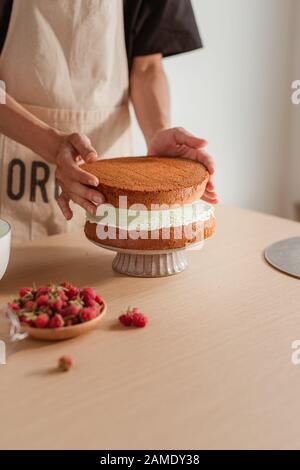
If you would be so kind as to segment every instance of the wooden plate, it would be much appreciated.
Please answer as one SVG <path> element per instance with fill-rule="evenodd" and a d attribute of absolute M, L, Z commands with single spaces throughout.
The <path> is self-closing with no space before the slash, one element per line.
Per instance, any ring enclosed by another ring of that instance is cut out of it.
<path fill-rule="evenodd" d="M 69 339 L 79 336 L 97 327 L 100 322 L 107 311 L 107 305 L 105 301 L 104 303 L 101 312 L 95 319 L 76 325 L 59 328 L 55 329 L 51 328 L 38 328 L 30 327 L 26 325 L 22 325 L 22 329 L 31 337 L 35 339 L 49 341 L 57 341 Z"/>

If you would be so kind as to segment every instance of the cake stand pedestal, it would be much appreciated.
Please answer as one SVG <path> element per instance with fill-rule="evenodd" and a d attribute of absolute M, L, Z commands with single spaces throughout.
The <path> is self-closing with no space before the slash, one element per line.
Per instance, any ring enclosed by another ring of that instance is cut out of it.
<path fill-rule="evenodd" d="M 164 277 L 177 274 L 185 270 L 188 265 L 186 254 L 186 249 L 201 249 L 205 245 L 203 241 L 199 243 L 183 248 L 171 250 L 150 250 L 146 251 L 138 250 L 129 250 L 112 247 L 92 241 L 93 244 L 108 250 L 117 252 L 112 264 L 112 268 L 117 272 L 128 276 L 141 277 Z"/>

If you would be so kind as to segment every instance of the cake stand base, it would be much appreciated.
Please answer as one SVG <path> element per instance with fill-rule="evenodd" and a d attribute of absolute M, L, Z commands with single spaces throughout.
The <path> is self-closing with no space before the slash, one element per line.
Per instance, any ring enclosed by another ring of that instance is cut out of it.
<path fill-rule="evenodd" d="M 140 277 L 163 277 L 173 275 L 181 272 L 187 267 L 188 263 L 184 252 L 178 252 L 167 252 L 163 254 L 143 254 L 117 253 L 117 254 L 113 261 L 112 266 L 115 271 L 126 275 Z"/>
<path fill-rule="evenodd" d="M 188 264 L 185 251 L 189 248 L 198 250 L 203 247 L 204 241 L 185 248 L 170 250 L 153 251 L 129 250 L 112 247 L 95 242 L 91 242 L 98 246 L 113 251 L 117 252 L 112 264 L 113 270 L 124 275 L 138 277 L 164 277 L 177 274 L 183 271 L 187 268 Z"/>

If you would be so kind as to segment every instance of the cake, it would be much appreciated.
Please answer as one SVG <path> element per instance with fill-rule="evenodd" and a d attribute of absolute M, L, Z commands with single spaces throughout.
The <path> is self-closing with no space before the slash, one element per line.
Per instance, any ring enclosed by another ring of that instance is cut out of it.
<path fill-rule="evenodd" d="M 148 157 L 124 157 L 99 160 L 93 163 L 82 165 L 82 169 L 96 176 L 99 180 L 98 191 L 104 195 L 105 203 L 98 206 L 96 217 L 88 213 L 85 228 L 85 233 L 88 239 L 106 246 L 134 250 L 160 250 L 182 248 L 191 244 L 197 243 L 211 236 L 215 229 L 214 208 L 201 200 L 207 184 L 209 175 L 205 167 L 197 161 L 174 157 L 146 156 Z"/>

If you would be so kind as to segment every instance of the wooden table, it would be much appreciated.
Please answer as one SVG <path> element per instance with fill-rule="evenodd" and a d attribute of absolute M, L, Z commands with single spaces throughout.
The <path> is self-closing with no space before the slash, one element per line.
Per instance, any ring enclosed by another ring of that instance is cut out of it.
<path fill-rule="evenodd" d="M 0 367 L 0 447 L 4 449 L 25 448 L 143 449 L 284 448 L 300 448 L 299 420 L 300 408 L 300 368 L 291 363 L 291 341 L 300 338 L 300 281 L 275 271 L 265 263 L 262 254 L 265 247 L 274 241 L 299 234 L 298 223 L 235 208 L 220 207 L 217 211 L 218 229 L 215 237 L 206 244 L 203 251 L 189 252 L 190 266 L 183 274 L 163 279 L 139 279 L 123 277 L 112 272 L 111 263 L 114 254 L 89 244 L 81 234 L 57 236 L 14 248 L 7 274 L 0 283 L 0 302 L 8 302 L 20 286 L 68 279 L 81 286 L 92 285 L 108 300 L 109 312 L 99 329 L 80 338 L 55 344 L 26 340 L 14 346 L 8 345 L 8 363 Z M 149 317 L 149 325 L 143 330 L 128 330 L 118 326 L 117 317 L 128 305 L 139 306 Z M 53 368 L 61 354 L 72 354 L 76 367 L 68 373 L 56 373 Z"/>

